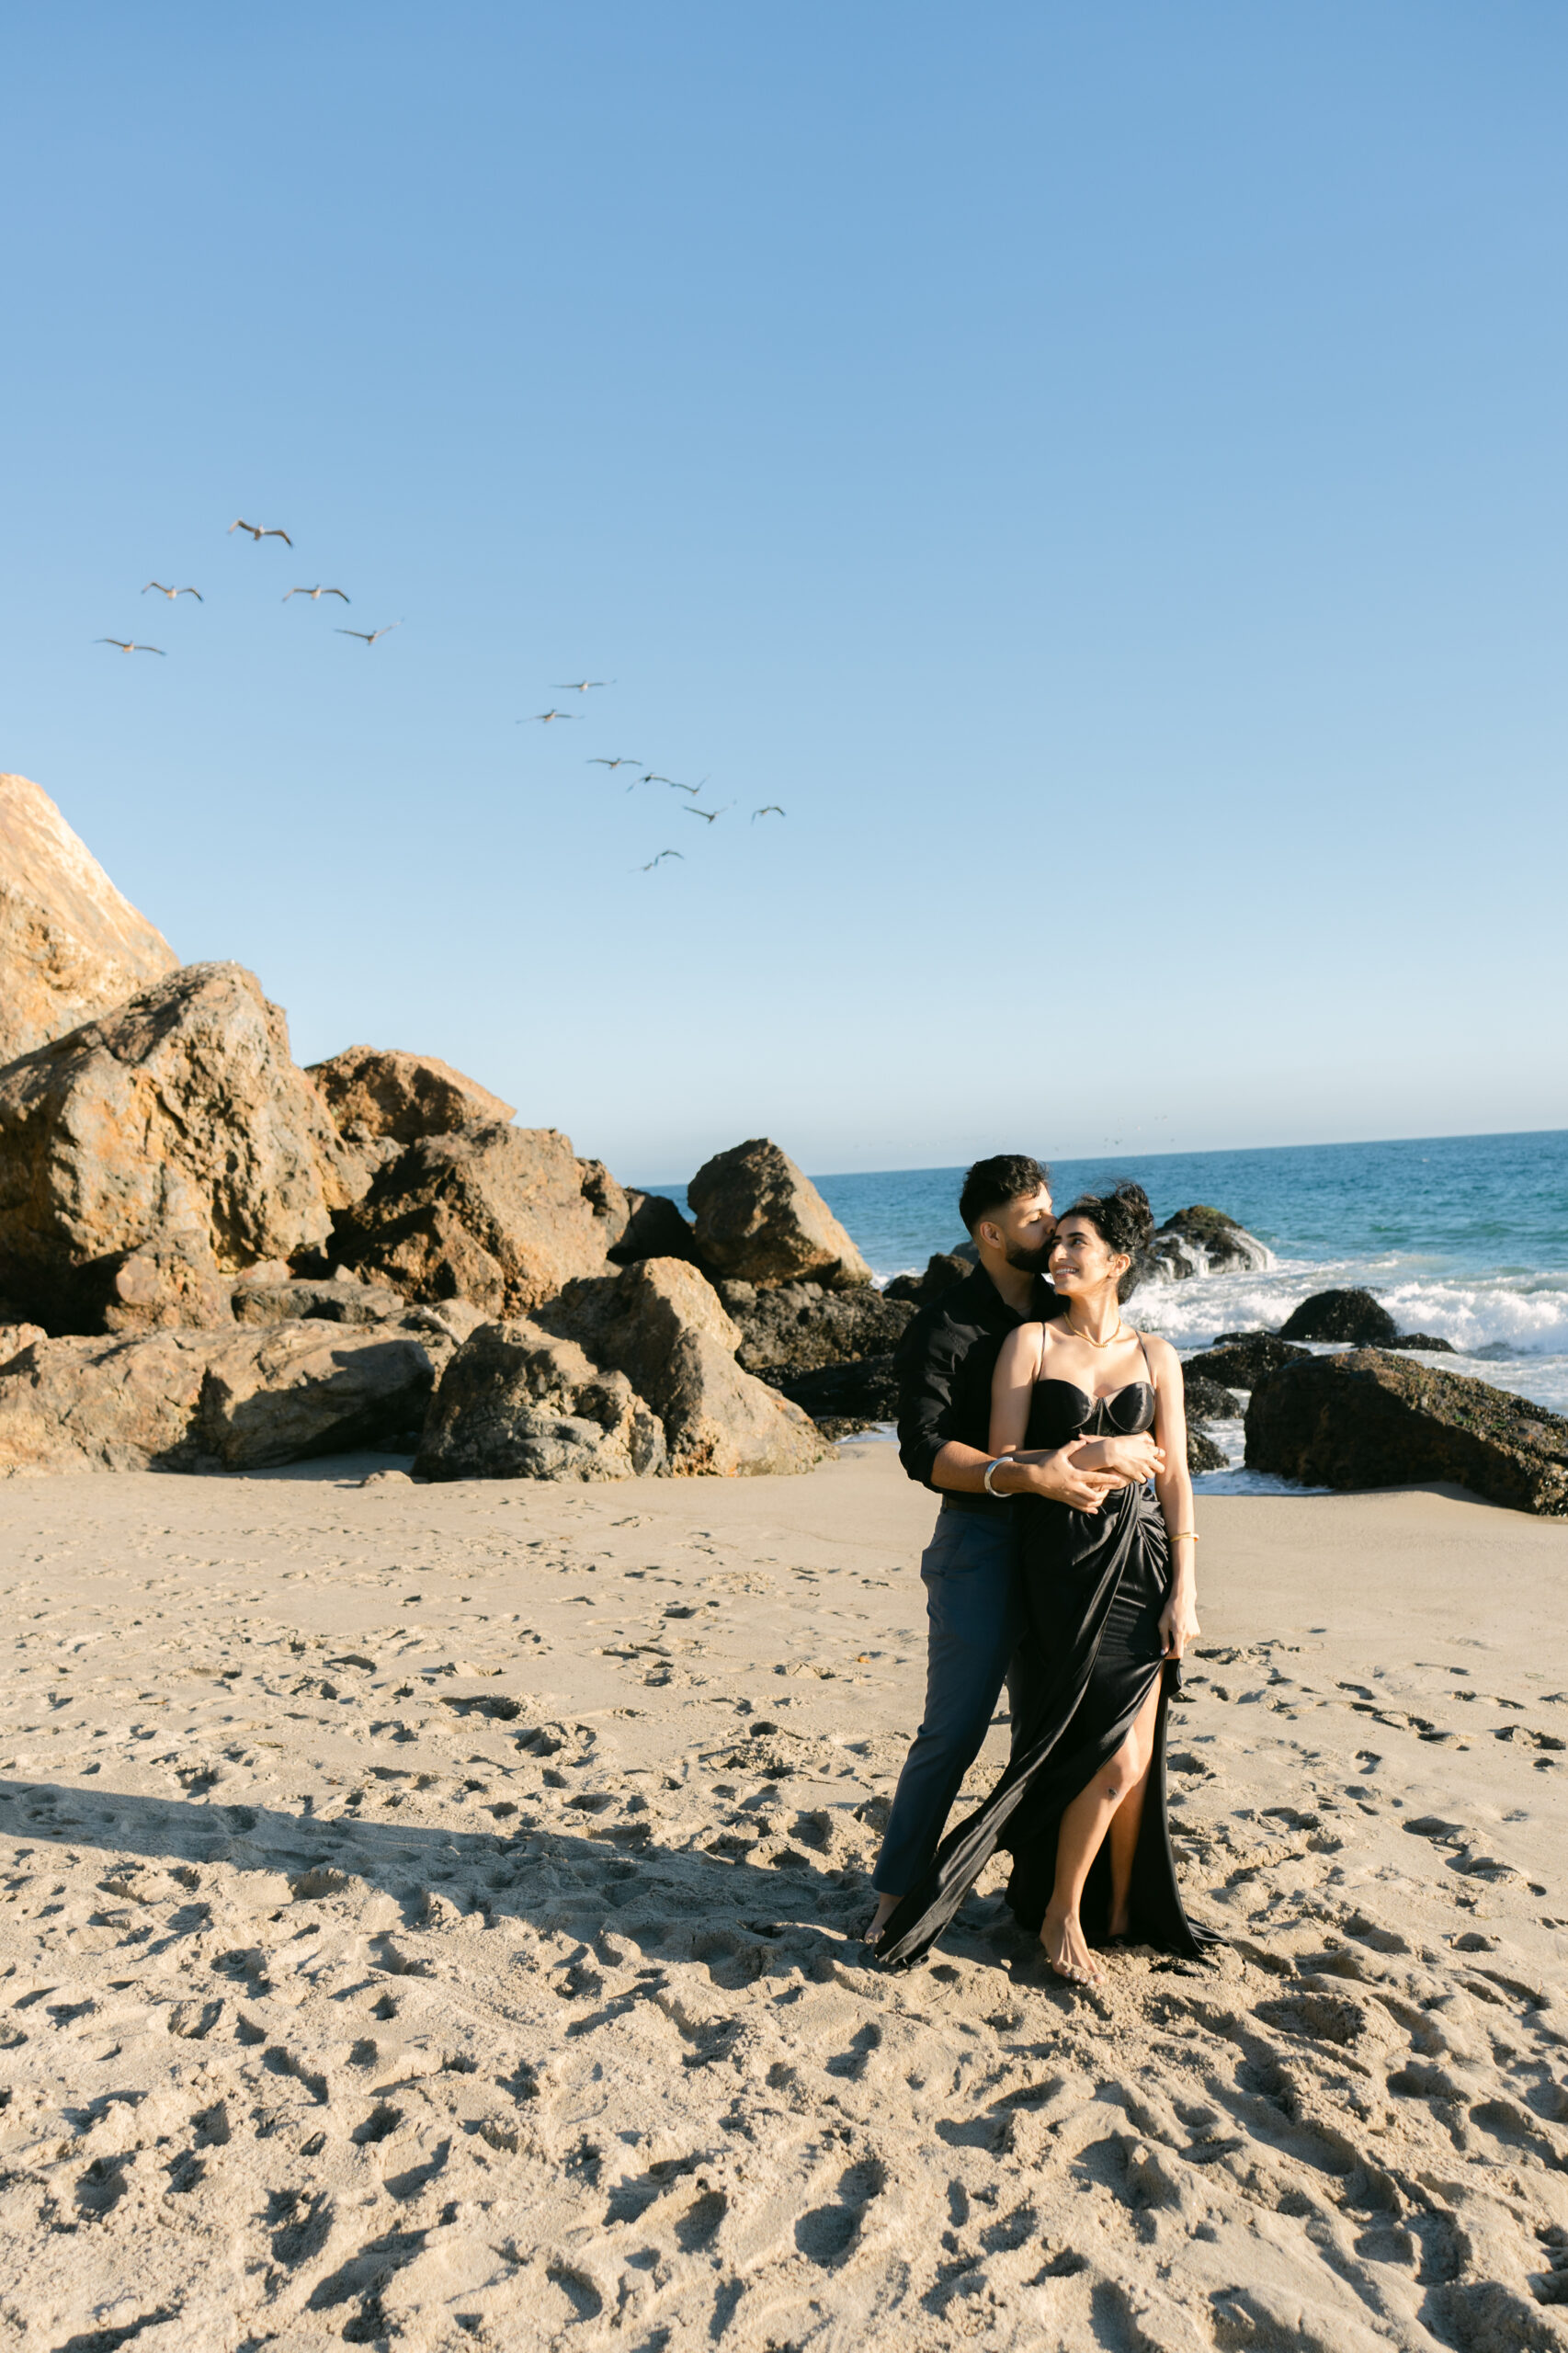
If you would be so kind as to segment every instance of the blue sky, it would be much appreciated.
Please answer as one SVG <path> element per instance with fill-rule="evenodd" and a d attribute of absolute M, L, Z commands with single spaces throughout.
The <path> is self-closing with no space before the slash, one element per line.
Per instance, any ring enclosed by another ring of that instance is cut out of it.
<path fill-rule="evenodd" d="M 815 1170 L 950 1164 L 1023 1140 L 1062 1155 L 1568 1125 L 1561 1025 L 1568 632 L 1564 391 L 1568 17 L 1541 5 L 1028 5 L 361 6 L 330 10 L 69 7 L 12 16 L 7 39 L 4 766 L 35 777 L 185 958 L 238 957 L 287 1008 L 301 1060 L 359 1040 L 442 1053 L 631 1179 L 680 1180 L 714 1148 L 767 1131 Z M 699 780 L 713 825 L 681 813 L 682 794 L 587 765 L 600 752 Z M 224 535 L 234 516 L 290 529 L 295 547 Z M 353 607 L 281 597 L 294 583 L 341 585 Z M 199 586 L 206 602 L 137 595 L 148 576 Z M 108 632 L 165 646 L 163 661 L 90 643 Z M 585 698 L 551 689 L 585 674 L 617 683 Z M 400 623 L 370 650 L 335 631 Z M 571 722 L 517 725 L 555 701 Z"/>

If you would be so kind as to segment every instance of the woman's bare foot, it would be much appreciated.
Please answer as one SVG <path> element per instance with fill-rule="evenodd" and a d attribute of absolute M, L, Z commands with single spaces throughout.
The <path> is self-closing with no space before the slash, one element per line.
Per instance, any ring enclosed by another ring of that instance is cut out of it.
<path fill-rule="evenodd" d="M 875 1947 L 880 1941 L 882 1929 L 902 1899 L 900 1894 L 881 1893 L 873 1918 L 865 1934 L 864 1941 L 869 1946 Z"/>
<path fill-rule="evenodd" d="M 1083 1984 L 1096 1984 L 1103 1982 L 1103 1973 L 1085 1940 L 1077 1916 L 1049 1907 L 1040 1933 L 1040 1942 L 1053 1970 L 1067 1982 Z"/>

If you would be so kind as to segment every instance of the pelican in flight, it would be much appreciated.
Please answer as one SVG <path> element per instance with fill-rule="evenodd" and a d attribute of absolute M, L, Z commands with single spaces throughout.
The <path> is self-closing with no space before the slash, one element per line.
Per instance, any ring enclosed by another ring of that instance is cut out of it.
<path fill-rule="evenodd" d="M 614 681 L 585 679 L 581 681 L 566 682 L 551 682 L 552 690 L 570 690 L 585 693 L 591 688 L 613 686 Z"/>
<path fill-rule="evenodd" d="M 317 586 L 308 588 L 301 586 L 291 587 L 281 601 L 287 601 L 294 595 L 302 594 L 313 600 L 318 600 L 323 595 L 329 594 L 338 597 L 347 604 L 352 600 L 340 588 Z"/>
<path fill-rule="evenodd" d="M 710 824 L 716 821 L 717 817 L 734 804 L 725 804 L 719 810 L 710 813 L 703 811 L 694 804 L 688 804 L 682 813 L 695 815 Z"/>
<path fill-rule="evenodd" d="M 547 723 L 558 720 L 571 720 L 576 716 L 552 708 L 545 712 L 532 715 L 514 723 Z"/>
<path fill-rule="evenodd" d="M 695 787 L 653 772 L 649 772 L 633 779 L 628 790 L 631 790 L 636 785 L 650 782 L 661 782 L 675 789 L 685 790 L 694 794 L 701 790 L 701 784 Z"/>
<path fill-rule="evenodd" d="M 388 633 L 402 624 L 402 622 L 384 626 L 373 631 L 366 632 L 342 628 L 337 629 L 335 633 L 347 634 L 366 642 L 368 647 L 373 644 L 381 636 Z"/>
<path fill-rule="evenodd" d="M 751 821 L 755 822 L 758 817 L 769 813 L 776 813 L 783 817 L 788 813 L 779 804 L 767 804 L 753 812 Z"/>
<path fill-rule="evenodd" d="M 608 758 L 602 756 L 596 756 L 585 764 L 596 765 L 603 765 L 612 771 L 621 765 L 641 766 L 641 759 L 631 756 L 620 756 L 614 758 Z"/>
<path fill-rule="evenodd" d="M 189 586 L 167 586 L 153 580 L 146 584 L 141 593 L 144 594 L 155 589 L 172 600 L 181 594 L 189 594 L 196 597 L 198 601 L 204 601 L 199 592 Z"/>
<path fill-rule="evenodd" d="M 162 655 L 165 654 L 165 650 L 133 642 L 117 640 L 106 637 L 94 642 L 108 643 L 126 652 L 142 651 Z"/>
<path fill-rule="evenodd" d="M 280 538 L 286 545 L 291 547 L 291 540 L 287 532 L 279 528 L 267 528 L 253 526 L 239 517 L 228 528 L 230 535 L 236 529 L 244 529 L 250 533 L 254 541 L 258 543 L 264 537 L 274 536 Z"/>
<path fill-rule="evenodd" d="M 683 854 L 675 849 L 666 848 L 658 854 L 639 870 L 645 872 L 651 870 L 660 863 L 668 858 L 683 858 Z"/>

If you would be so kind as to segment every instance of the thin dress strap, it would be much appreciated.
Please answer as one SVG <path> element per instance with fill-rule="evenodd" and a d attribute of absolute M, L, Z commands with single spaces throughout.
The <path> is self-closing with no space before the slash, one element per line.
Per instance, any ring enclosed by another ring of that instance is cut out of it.
<path fill-rule="evenodd" d="M 1157 1391 L 1157 1386 L 1144 1344 L 1143 1335 L 1138 1331 L 1136 1335 L 1149 1377 L 1149 1385 Z"/>

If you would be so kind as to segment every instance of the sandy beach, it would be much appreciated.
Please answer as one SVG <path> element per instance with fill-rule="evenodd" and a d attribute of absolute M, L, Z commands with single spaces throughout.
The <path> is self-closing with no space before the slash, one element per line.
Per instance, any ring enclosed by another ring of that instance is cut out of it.
<path fill-rule="evenodd" d="M 927 1966 L 881 1974 L 858 1945 L 879 1828 L 923 1691 L 923 1595 L 915 1571 L 933 1511 L 884 1445 L 860 1444 L 808 1478 L 416 1486 L 370 1456 L 247 1478 L 56 1477 L 0 1485 L 11 1665 L 0 1702 L 2 2343 L 38 2348 L 325 2347 L 909 2347 L 1332 2348 L 1568 2347 L 1568 1677 L 1561 1634 L 1568 1529 L 1436 1492 L 1203 1502 L 1203 1643 L 1171 1734 L 1173 1804 L 1188 1905 L 1229 1939 L 1212 1967 L 1119 1954 L 1102 1992 L 1064 1989 L 1008 1919 L 994 1868 Z M 1006 1745 L 998 1725 L 969 1786 L 983 1790 Z"/>

